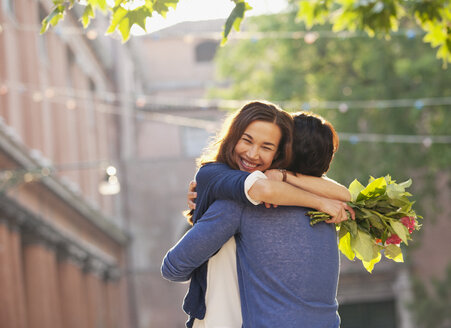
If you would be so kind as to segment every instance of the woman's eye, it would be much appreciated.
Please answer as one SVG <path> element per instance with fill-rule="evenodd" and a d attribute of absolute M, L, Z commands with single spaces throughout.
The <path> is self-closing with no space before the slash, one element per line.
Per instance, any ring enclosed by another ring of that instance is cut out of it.
<path fill-rule="evenodd" d="M 245 138 L 241 139 L 247 143 L 251 143 L 252 142 L 248 139 Z"/>

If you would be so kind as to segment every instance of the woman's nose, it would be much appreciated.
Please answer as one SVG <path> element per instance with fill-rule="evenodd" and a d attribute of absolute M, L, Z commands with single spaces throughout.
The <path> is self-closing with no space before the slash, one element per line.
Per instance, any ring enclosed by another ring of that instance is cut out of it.
<path fill-rule="evenodd" d="M 250 147 L 247 153 L 247 155 L 249 158 L 250 159 L 258 159 L 259 154 L 258 151 L 258 147 L 252 146 L 254 147 Z"/>

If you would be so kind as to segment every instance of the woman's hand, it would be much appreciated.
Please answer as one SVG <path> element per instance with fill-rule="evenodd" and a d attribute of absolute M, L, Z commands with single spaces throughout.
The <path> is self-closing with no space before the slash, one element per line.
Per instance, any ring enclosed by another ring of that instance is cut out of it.
<path fill-rule="evenodd" d="M 196 204 L 195 201 L 197 197 L 197 192 L 195 192 L 197 184 L 194 180 L 189 183 L 189 187 L 187 195 L 187 202 L 189 209 L 193 210 L 196 208 Z"/>
<path fill-rule="evenodd" d="M 355 213 L 353 209 L 346 203 L 341 201 L 330 199 L 324 198 L 322 202 L 322 208 L 319 210 L 332 216 L 332 218 L 324 222 L 327 223 L 340 223 L 344 221 L 348 220 L 348 216 L 347 212 L 349 212 L 352 220 L 355 220 Z"/>
<path fill-rule="evenodd" d="M 283 175 L 281 171 L 277 169 L 269 169 L 271 170 L 266 170 L 264 173 L 269 180 L 278 181 L 282 181 L 283 179 Z"/>
<path fill-rule="evenodd" d="M 283 179 L 283 175 L 281 171 L 277 169 L 269 169 L 271 170 L 266 170 L 264 173 L 268 179 L 269 180 L 278 181 L 282 181 Z M 270 208 L 272 207 L 276 208 L 278 205 L 273 204 L 264 202 L 264 204 L 266 208 Z"/>

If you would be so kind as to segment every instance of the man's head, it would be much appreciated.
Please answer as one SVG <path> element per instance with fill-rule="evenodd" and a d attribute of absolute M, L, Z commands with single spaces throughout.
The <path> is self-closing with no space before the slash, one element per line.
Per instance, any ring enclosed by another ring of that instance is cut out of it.
<path fill-rule="evenodd" d="M 289 170 L 298 173 L 314 176 L 321 176 L 328 171 L 331 162 L 334 154 L 338 150 L 339 141 L 337 133 L 331 124 L 320 116 L 312 113 L 301 112 L 293 115 L 294 123 L 292 161 Z"/>

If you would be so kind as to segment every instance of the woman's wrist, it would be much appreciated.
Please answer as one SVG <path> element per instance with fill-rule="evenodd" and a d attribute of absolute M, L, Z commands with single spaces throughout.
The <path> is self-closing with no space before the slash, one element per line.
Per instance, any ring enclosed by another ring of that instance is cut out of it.
<path fill-rule="evenodd" d="M 279 169 L 279 172 L 283 173 L 282 174 L 282 182 L 287 182 L 287 170 L 285 169 Z"/>

